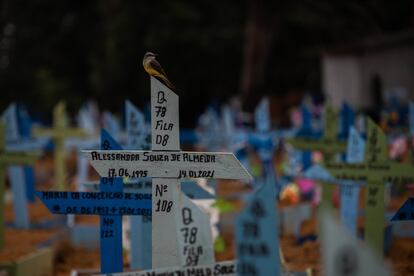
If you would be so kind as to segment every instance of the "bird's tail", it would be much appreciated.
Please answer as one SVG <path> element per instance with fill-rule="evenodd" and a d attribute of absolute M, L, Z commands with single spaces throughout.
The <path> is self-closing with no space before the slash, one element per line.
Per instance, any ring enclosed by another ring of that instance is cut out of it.
<path fill-rule="evenodd" d="M 172 90 L 175 91 L 175 86 L 170 82 L 166 76 L 162 75 L 159 75 L 154 77 L 156 78 L 165 85 Z"/>

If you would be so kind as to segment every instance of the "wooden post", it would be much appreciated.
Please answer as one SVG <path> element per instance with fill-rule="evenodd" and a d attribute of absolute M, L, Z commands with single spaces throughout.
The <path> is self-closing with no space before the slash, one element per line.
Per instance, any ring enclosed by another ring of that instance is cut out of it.
<path fill-rule="evenodd" d="M 4 247 L 4 201 L 6 173 L 6 168 L 11 165 L 27 165 L 34 164 L 36 160 L 40 157 L 36 154 L 31 154 L 23 152 L 15 152 L 9 153 L 5 151 L 5 127 L 4 123 L 0 123 L 0 213 L 0 248 Z"/>
<path fill-rule="evenodd" d="M 63 102 L 59 102 L 55 107 L 53 111 L 53 128 L 50 129 L 46 128 L 33 128 L 33 135 L 38 137 L 45 136 L 52 137 L 54 144 L 54 156 L 55 178 L 55 182 L 59 190 L 64 190 L 66 177 L 66 166 L 65 162 L 66 158 L 65 143 L 65 139 L 71 137 L 85 137 L 86 133 L 82 130 L 77 128 L 67 128 L 66 124 L 65 111 L 65 105 Z"/>

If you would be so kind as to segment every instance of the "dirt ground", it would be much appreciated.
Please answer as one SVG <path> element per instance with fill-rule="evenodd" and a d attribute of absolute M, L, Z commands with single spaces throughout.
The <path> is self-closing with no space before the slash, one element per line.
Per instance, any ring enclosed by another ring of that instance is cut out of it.
<path fill-rule="evenodd" d="M 5 247 L 0 250 L 0 261 L 10 261 L 35 251 L 40 246 L 48 242 L 55 248 L 55 275 L 69 275 L 72 269 L 100 269 L 99 249 L 89 250 L 73 247 L 68 241 L 61 228 L 45 229 L 17 230 L 8 225 L 5 232 Z M 300 244 L 294 236 L 285 235 L 280 237 L 281 252 L 283 257 L 283 263 L 288 270 L 301 271 L 311 268 L 314 275 L 320 275 L 320 260 L 319 241 L 308 240 Z M 389 252 L 384 259 L 393 266 L 394 275 L 414 275 L 414 238 L 393 238 Z M 236 216 L 243 205 L 243 201 L 231 199 L 232 195 L 251 192 L 249 187 L 236 181 L 219 182 L 219 195 L 230 200 L 237 210 L 229 216 Z M 51 178 L 53 162 L 50 156 L 44 158 L 41 163 L 36 165 L 36 176 L 43 184 L 39 186 L 37 190 L 49 189 L 54 186 Z M 235 259 L 234 233 L 230 226 L 222 235 L 226 244 L 225 251 L 216 254 L 217 261 Z M 31 221 L 36 222 L 55 219 L 38 199 L 29 209 Z M 302 235 L 317 234 L 316 217 L 302 223 L 301 230 Z M 78 216 L 75 223 L 90 224 L 99 224 L 99 216 Z M 76 169 L 73 158 L 68 164 L 68 173 L 73 176 L 69 180 L 68 190 L 74 190 L 74 173 Z M 397 210 L 408 195 L 403 197 L 392 199 L 387 206 L 387 210 Z M 5 220 L 9 225 L 13 222 L 14 216 L 12 205 L 7 202 L 5 210 Z M 363 231 L 363 219 L 359 219 L 359 230 Z M 124 254 L 124 263 L 127 267 L 127 254 Z M 362 192 L 360 207 L 364 205 Z M 283 208 L 283 204 L 279 204 L 279 208 Z"/>

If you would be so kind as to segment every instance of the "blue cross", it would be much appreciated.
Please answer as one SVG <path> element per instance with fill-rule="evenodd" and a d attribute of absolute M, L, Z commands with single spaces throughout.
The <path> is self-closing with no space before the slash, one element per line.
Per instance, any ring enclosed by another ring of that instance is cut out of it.
<path fill-rule="evenodd" d="M 122 272 L 123 268 L 122 241 L 122 215 L 150 215 L 152 206 L 151 199 L 151 194 L 131 193 L 123 193 L 123 179 L 118 177 L 112 178 L 104 177 L 100 179 L 100 192 L 58 192 L 50 191 L 36 192 L 37 195 L 51 212 L 55 214 L 69 214 L 100 215 L 100 245 L 101 273 L 109 273 Z M 101 132 L 101 150 L 122 150 L 121 146 L 103 129 Z"/>

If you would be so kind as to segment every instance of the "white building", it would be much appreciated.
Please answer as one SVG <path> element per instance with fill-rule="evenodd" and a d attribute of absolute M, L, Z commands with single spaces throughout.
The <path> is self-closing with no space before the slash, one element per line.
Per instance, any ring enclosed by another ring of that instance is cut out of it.
<path fill-rule="evenodd" d="M 391 35 L 369 38 L 363 40 L 356 44 L 349 45 L 324 52 L 322 56 L 322 82 L 323 88 L 329 100 L 338 108 L 344 99 L 355 108 L 360 109 L 374 108 L 379 105 L 384 98 L 386 93 L 393 91 L 403 94 L 407 94 L 405 98 L 414 99 L 414 31 L 410 31 Z"/>

